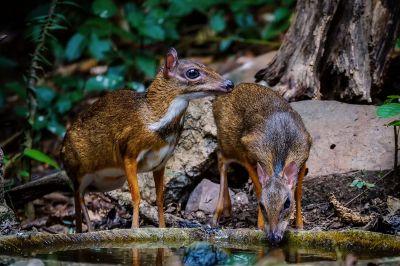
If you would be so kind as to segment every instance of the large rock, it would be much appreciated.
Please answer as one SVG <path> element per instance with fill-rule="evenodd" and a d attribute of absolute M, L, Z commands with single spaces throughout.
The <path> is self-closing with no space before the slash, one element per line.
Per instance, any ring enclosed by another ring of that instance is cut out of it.
<path fill-rule="evenodd" d="M 312 177 L 337 173 L 343 173 L 355 170 L 381 170 L 393 168 L 394 158 L 394 139 L 393 128 L 384 126 L 389 121 L 376 117 L 376 106 L 368 105 L 358 105 L 341 103 L 336 101 L 315 101 L 309 100 L 307 101 L 295 102 L 291 104 L 301 115 L 306 126 L 313 138 L 313 143 L 309 159 L 307 163 L 309 170 L 308 176 Z"/>
<path fill-rule="evenodd" d="M 219 184 L 214 183 L 207 179 L 203 179 L 196 187 L 191 194 L 186 205 L 185 211 L 188 213 L 193 212 L 200 210 L 207 214 L 214 214 L 218 199 L 220 186 Z M 229 188 L 229 193 L 231 197 L 232 202 L 233 193 Z"/>

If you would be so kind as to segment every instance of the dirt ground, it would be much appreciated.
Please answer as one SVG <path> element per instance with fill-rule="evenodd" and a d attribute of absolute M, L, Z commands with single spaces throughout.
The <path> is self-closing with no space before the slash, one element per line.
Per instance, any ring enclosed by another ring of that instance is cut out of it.
<path fill-rule="evenodd" d="M 392 171 L 371 172 L 367 171 L 356 171 L 350 173 L 326 176 L 312 179 L 307 179 L 304 183 L 302 203 L 305 230 L 338 230 L 353 227 L 361 229 L 394 234 L 400 234 L 400 213 L 399 200 L 394 205 L 389 199 L 400 199 L 400 176 Z M 52 233 L 70 233 L 74 231 L 74 211 L 72 194 L 55 192 L 33 201 L 36 217 L 32 219 L 24 218 L 24 209 L 15 210 L 20 222 L 18 225 L 4 225 L 1 229 L 4 234 L 9 234 L 21 231 L 38 231 Z M 92 221 L 96 230 L 100 230 L 116 228 L 129 228 L 131 223 L 131 208 L 121 206 L 109 198 L 100 193 L 90 193 L 85 197 Z M 223 218 L 220 223 L 221 228 L 255 228 L 257 221 L 257 206 L 251 183 L 247 183 L 241 188 L 231 188 L 236 193 L 241 192 L 249 194 L 249 204 L 233 204 L 233 215 L 228 218 Z M 367 225 L 353 225 L 343 221 L 338 216 L 327 198 L 332 192 L 340 203 L 363 216 L 373 217 Z M 211 215 L 207 215 L 200 211 L 193 213 L 186 213 L 173 204 L 165 207 L 165 212 L 184 219 L 188 222 L 180 223 L 182 227 L 206 225 L 211 221 Z M 372 188 L 359 188 L 349 186 L 356 179 L 362 180 L 376 185 Z M 141 227 L 156 225 L 141 217 Z"/>

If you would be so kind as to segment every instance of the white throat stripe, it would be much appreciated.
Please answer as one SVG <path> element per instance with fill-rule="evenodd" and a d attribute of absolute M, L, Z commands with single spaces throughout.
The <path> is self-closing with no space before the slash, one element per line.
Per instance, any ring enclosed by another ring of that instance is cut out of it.
<path fill-rule="evenodd" d="M 183 112 L 185 111 L 188 106 L 189 101 L 183 97 L 176 97 L 171 103 L 165 115 L 158 121 L 149 125 L 149 129 L 153 131 L 156 131 L 161 129 L 170 123 L 179 115 Z"/>

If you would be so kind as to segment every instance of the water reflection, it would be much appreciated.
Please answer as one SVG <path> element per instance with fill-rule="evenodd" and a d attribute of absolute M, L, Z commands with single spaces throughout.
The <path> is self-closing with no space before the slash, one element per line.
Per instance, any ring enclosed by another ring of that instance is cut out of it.
<path fill-rule="evenodd" d="M 16 266 L 35 265 L 79 265 L 83 266 L 100 265 L 128 265 L 137 266 L 141 265 L 172 266 L 187 266 L 198 265 L 202 266 L 223 265 L 280 265 L 288 263 L 317 263 L 314 265 L 326 265 L 330 262 L 342 265 L 353 265 L 357 263 L 357 259 L 367 259 L 381 256 L 374 256 L 371 252 L 365 253 L 358 253 L 353 256 L 335 250 L 329 251 L 303 249 L 291 248 L 286 246 L 278 247 L 270 247 L 266 246 L 258 247 L 247 247 L 247 249 L 243 249 L 243 245 L 239 248 L 230 248 L 218 247 L 206 242 L 197 242 L 185 247 L 163 247 L 153 248 L 147 244 L 136 244 L 134 249 L 130 246 L 118 248 L 89 248 L 77 250 L 67 250 L 54 252 L 34 254 L 26 254 L 18 256 L 0 256 L 0 265 L 12 265 Z M 400 259 L 394 260 L 397 264 Z"/>

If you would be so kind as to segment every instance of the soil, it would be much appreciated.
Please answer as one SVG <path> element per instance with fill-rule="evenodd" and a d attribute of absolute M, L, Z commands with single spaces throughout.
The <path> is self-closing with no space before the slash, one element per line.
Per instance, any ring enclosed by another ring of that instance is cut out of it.
<path fill-rule="evenodd" d="M 389 196 L 400 198 L 400 178 L 398 174 L 392 171 L 356 171 L 346 174 L 340 174 L 308 179 L 304 182 L 302 204 L 305 230 L 334 230 L 347 229 L 352 227 L 361 229 L 394 234 L 400 234 L 400 210 L 389 215 L 390 211 L 387 201 Z M 74 211 L 72 193 L 55 192 L 33 201 L 36 219 L 27 219 L 24 215 L 24 209 L 15 210 L 20 223 L 15 229 L 23 231 L 38 231 L 52 233 L 70 233 L 74 231 Z M 93 224 L 96 230 L 102 230 L 116 228 L 130 228 L 132 209 L 120 205 L 100 193 L 88 193 L 85 198 Z M 255 228 L 257 221 L 257 208 L 255 196 L 252 190 L 252 185 L 249 181 L 242 188 L 231 188 L 236 193 L 242 192 L 248 195 L 249 203 L 234 202 L 233 207 L 233 216 L 221 219 L 220 226 L 224 228 Z M 336 215 L 328 199 L 332 192 L 339 202 L 354 211 L 360 214 L 374 217 L 370 223 L 362 227 L 358 227 L 344 222 Z M 171 204 L 165 207 L 165 212 L 183 218 L 187 221 L 179 225 L 185 227 L 207 225 L 211 219 L 211 215 L 207 215 L 201 211 L 186 213 L 177 205 Z M 349 186 L 356 179 L 364 181 L 370 184 L 376 184 L 371 188 L 359 188 Z M 2 234 L 14 234 L 16 230 L 10 230 L 10 225 L 3 225 Z M 141 227 L 158 226 L 141 217 Z M 294 228 L 293 223 L 289 227 Z"/>

